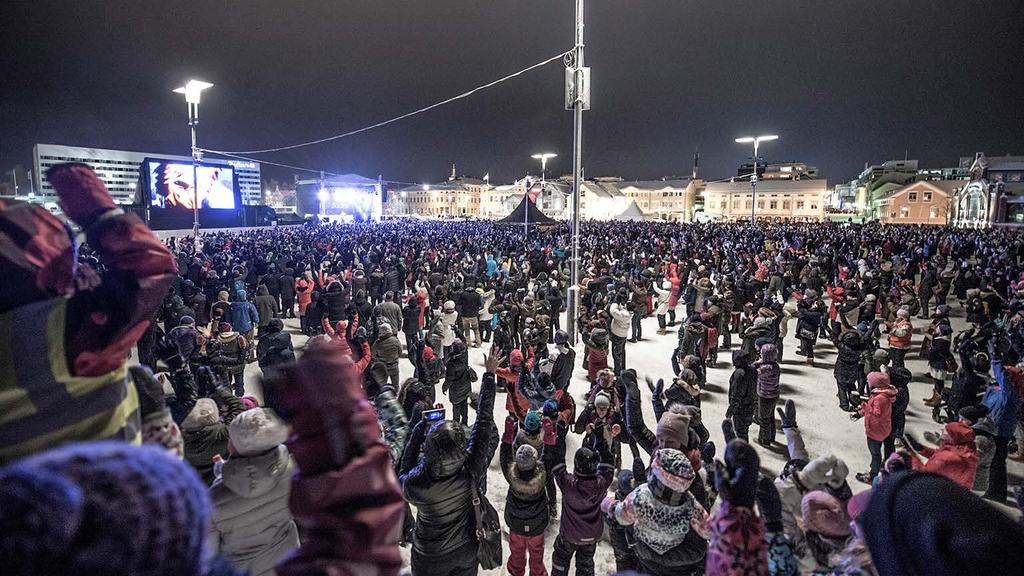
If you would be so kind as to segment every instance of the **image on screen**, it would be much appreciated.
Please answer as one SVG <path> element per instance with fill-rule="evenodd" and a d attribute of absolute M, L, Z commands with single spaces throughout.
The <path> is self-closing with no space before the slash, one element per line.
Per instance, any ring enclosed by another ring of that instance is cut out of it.
<path fill-rule="evenodd" d="M 193 166 L 187 163 L 175 162 L 152 161 L 148 164 L 151 201 L 150 207 L 193 211 L 196 195 L 193 189 Z M 229 166 L 199 166 L 196 171 L 199 183 L 198 190 L 198 200 L 200 209 L 208 208 L 215 209 L 235 209 L 234 178 L 233 169 Z"/>

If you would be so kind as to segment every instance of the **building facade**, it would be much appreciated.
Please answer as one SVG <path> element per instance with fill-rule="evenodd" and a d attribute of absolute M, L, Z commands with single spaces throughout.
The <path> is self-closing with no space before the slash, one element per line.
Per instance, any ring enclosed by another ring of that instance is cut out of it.
<path fill-rule="evenodd" d="M 969 170 L 970 178 L 955 196 L 953 212 L 953 223 L 959 226 L 972 227 L 987 227 L 993 225 L 1024 225 L 1024 156 L 1008 156 L 989 157 L 980 152 L 976 154 Z"/>
<path fill-rule="evenodd" d="M 936 181 L 921 181 L 912 183 L 891 192 L 880 209 L 879 222 L 886 224 L 947 225 L 951 220 L 955 195 L 967 184 L 968 180 L 940 180 Z"/>
<path fill-rule="evenodd" d="M 137 203 L 137 188 L 140 177 L 140 169 L 145 159 L 166 159 L 192 163 L 191 157 L 152 153 L 47 144 L 36 144 L 34 148 L 34 163 L 33 178 L 36 192 L 44 196 L 51 196 L 56 193 L 45 177 L 46 170 L 53 165 L 70 162 L 76 162 L 88 165 L 94 170 L 107 187 L 116 203 L 124 205 Z M 263 195 L 259 164 L 250 162 L 204 158 L 203 163 L 233 166 L 238 184 L 242 205 L 260 205 Z"/>
<path fill-rule="evenodd" d="M 623 195 L 635 201 L 637 207 L 647 215 L 652 217 L 671 222 L 691 222 L 705 183 L 697 179 L 673 179 L 665 180 L 620 182 L 618 186 Z"/>
<path fill-rule="evenodd" d="M 479 218 L 481 214 L 481 197 L 484 191 L 490 187 L 484 180 L 460 177 L 442 183 L 409 186 L 390 193 L 384 208 L 385 217 L 414 217 L 444 219 L 465 218 Z"/>
<path fill-rule="evenodd" d="M 738 180 L 731 182 L 708 183 L 704 190 L 704 212 L 718 219 L 730 221 L 749 219 L 753 207 L 757 218 L 769 219 L 776 218 L 801 221 L 821 221 L 824 216 L 824 205 L 827 193 L 827 182 L 823 180 L 805 180 L 775 180 L 758 182 L 756 189 L 756 200 L 752 196 L 751 182 L 744 180 Z"/>

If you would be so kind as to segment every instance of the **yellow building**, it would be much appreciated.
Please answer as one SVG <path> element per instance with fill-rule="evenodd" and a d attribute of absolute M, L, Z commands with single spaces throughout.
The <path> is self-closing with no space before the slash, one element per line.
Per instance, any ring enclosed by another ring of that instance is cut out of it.
<path fill-rule="evenodd" d="M 824 217 L 824 207 L 828 183 L 824 180 L 771 180 L 758 182 L 756 190 L 756 217 L 761 218 L 779 218 L 803 221 L 821 221 Z M 708 183 L 704 191 L 704 212 L 723 220 L 741 220 L 750 218 L 753 200 L 750 181 L 738 179 L 732 182 Z"/>
<path fill-rule="evenodd" d="M 417 217 L 441 219 L 452 218 L 481 218 L 481 197 L 490 187 L 484 180 L 460 177 L 442 183 L 411 186 L 403 188 L 391 193 L 384 208 L 384 215 L 391 217 Z"/>

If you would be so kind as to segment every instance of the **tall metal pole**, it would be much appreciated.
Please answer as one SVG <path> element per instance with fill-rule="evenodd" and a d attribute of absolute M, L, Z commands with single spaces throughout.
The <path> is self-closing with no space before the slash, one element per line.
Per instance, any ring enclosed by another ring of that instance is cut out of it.
<path fill-rule="evenodd" d="M 751 176 L 752 199 L 751 214 L 751 223 L 752 225 L 756 223 L 755 209 L 756 209 L 756 187 L 758 179 L 757 173 L 758 163 L 758 146 L 759 142 L 757 138 L 755 138 L 753 146 L 753 172 Z"/>
<path fill-rule="evenodd" d="M 571 237 L 570 283 L 567 293 L 567 312 L 566 327 L 571 342 L 575 344 L 577 336 L 578 296 L 580 279 L 579 274 L 580 255 L 579 248 L 580 214 L 579 210 L 582 178 L 582 132 L 584 97 L 582 88 L 584 80 L 584 0 L 575 0 L 575 38 L 573 55 L 574 97 L 573 107 L 574 117 L 573 176 L 570 231 Z"/>
<path fill-rule="evenodd" d="M 194 217 L 193 236 L 197 249 L 199 241 L 199 202 L 198 189 L 199 185 L 198 172 L 198 165 L 201 158 L 201 152 L 197 145 L 198 103 L 189 103 L 189 123 L 191 135 L 191 146 L 193 170 L 193 207 Z"/>

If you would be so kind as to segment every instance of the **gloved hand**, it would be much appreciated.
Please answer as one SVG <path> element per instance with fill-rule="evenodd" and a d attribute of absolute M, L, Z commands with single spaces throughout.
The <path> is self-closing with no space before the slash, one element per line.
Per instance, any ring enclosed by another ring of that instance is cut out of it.
<path fill-rule="evenodd" d="M 714 481 L 716 489 L 723 499 L 732 505 L 750 508 L 754 508 L 759 471 L 759 458 L 755 449 L 743 440 L 736 439 L 729 442 L 725 451 L 725 463 L 716 460 Z"/>
<path fill-rule="evenodd" d="M 664 379 L 660 378 L 657 381 L 657 382 L 653 391 L 654 398 L 659 398 L 663 397 L 664 389 Z"/>
<path fill-rule="evenodd" d="M 771 532 L 780 533 L 783 531 L 782 519 L 782 505 L 779 493 L 772 480 L 769 476 L 762 475 L 758 481 L 756 492 L 756 497 L 757 505 L 761 515 L 765 522 L 767 531 Z"/>
<path fill-rule="evenodd" d="M 61 207 L 67 216 L 86 230 L 105 212 L 117 208 L 104 184 L 91 168 L 83 164 L 61 164 L 47 170 L 47 178 L 58 194 Z"/>
<path fill-rule="evenodd" d="M 165 337 L 157 341 L 155 347 L 155 351 L 157 358 L 164 362 L 172 372 L 179 370 L 186 364 L 186 360 L 181 355 L 177 344 L 173 339 Z"/>
<path fill-rule="evenodd" d="M 701 459 L 709 468 L 713 466 L 716 453 L 716 446 L 713 441 L 709 441 L 701 447 Z"/>
<path fill-rule="evenodd" d="M 362 454 L 367 447 L 379 441 L 378 422 L 375 411 L 366 398 L 350 357 L 335 346 L 317 343 L 308 348 L 296 363 L 282 368 L 263 383 L 268 406 L 273 408 L 292 426 L 292 435 L 288 443 L 289 450 L 304 475 L 312 475 L 328 470 L 342 468 L 353 458 Z"/>
<path fill-rule="evenodd" d="M 923 434 L 925 440 L 933 444 L 939 445 L 941 442 L 941 437 L 939 433 L 932 431 L 925 431 Z"/>
<path fill-rule="evenodd" d="M 781 429 L 798 428 L 796 418 L 796 411 L 795 404 L 792 399 L 787 399 L 784 405 L 784 409 L 781 407 L 776 409 L 781 421 Z"/>
<path fill-rule="evenodd" d="M 600 505 L 601 511 L 605 514 L 611 516 L 613 509 L 618 502 L 614 495 L 607 495 L 602 501 Z"/>
<path fill-rule="evenodd" d="M 727 412 L 727 418 L 723 420 L 722 424 L 722 428 L 724 439 L 727 444 L 733 440 L 737 438 L 734 426 L 732 421 L 728 418 L 729 414 Z"/>
<path fill-rule="evenodd" d="M 910 432 L 904 432 L 904 443 L 911 448 L 916 452 L 920 452 L 924 447 Z"/>
<path fill-rule="evenodd" d="M 518 423 L 516 418 L 512 415 L 508 415 L 505 421 L 505 425 L 503 434 L 501 438 L 501 443 L 506 444 L 512 444 L 515 438 L 518 428 Z"/>
<path fill-rule="evenodd" d="M 129 373 L 138 393 L 140 418 L 144 420 L 150 416 L 164 413 L 166 409 L 165 397 L 163 387 L 147 366 L 136 365 L 129 368 Z"/>

